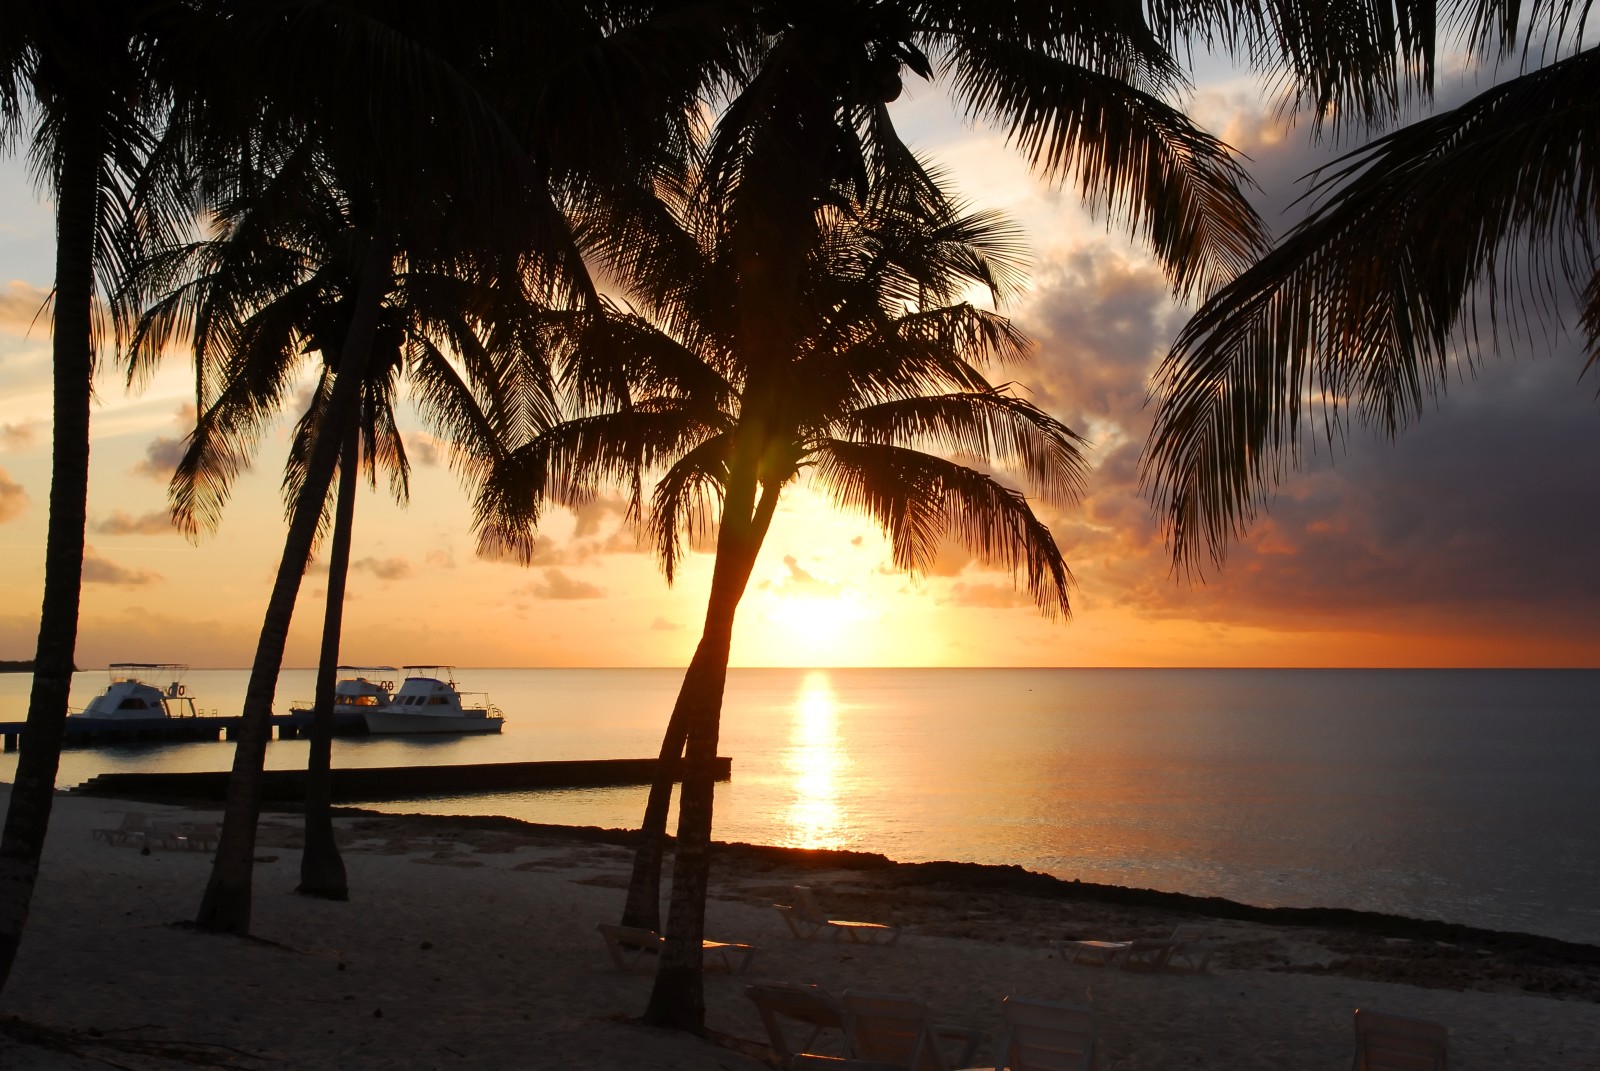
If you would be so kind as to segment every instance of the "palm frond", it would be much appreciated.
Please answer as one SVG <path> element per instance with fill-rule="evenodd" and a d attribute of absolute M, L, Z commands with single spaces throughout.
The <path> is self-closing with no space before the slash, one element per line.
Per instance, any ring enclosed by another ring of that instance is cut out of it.
<path fill-rule="evenodd" d="M 1245 194 L 1253 183 L 1224 143 L 1192 124 L 1181 112 L 1114 76 L 1036 52 L 1009 41 L 967 38 L 951 49 L 952 84 L 973 117 L 993 117 L 1007 125 L 1010 139 L 1035 169 L 1048 177 L 1074 181 L 1087 206 L 1125 221 L 1131 234 L 1149 244 L 1180 297 L 1209 291 L 1240 272 L 1266 244 L 1265 228 Z"/>
<path fill-rule="evenodd" d="M 1020 579 L 1042 612 L 1050 617 L 1070 617 L 1071 573 L 1047 526 L 1038 520 L 1022 494 L 1004 486 L 988 475 L 932 455 L 895 446 L 830 440 L 817 445 L 814 477 L 839 508 L 863 514 L 878 523 L 890 541 L 895 566 L 915 574 L 932 568 L 941 539 L 952 535 L 982 562 L 1003 567 Z"/>
<path fill-rule="evenodd" d="M 1252 521 L 1266 492 L 1298 457 L 1300 427 L 1308 398 L 1316 400 L 1327 436 L 1340 434 L 1347 409 L 1387 434 L 1396 434 L 1421 414 L 1426 400 L 1445 388 L 1454 354 L 1469 364 L 1477 359 L 1480 329 L 1503 342 L 1554 317 L 1564 291 L 1576 292 L 1594 277 L 1600 221 L 1594 162 L 1600 155 L 1600 50 L 1593 49 L 1491 89 L 1461 107 L 1412 124 L 1345 158 L 1317 188 L 1332 195 L 1257 265 L 1211 298 L 1183 330 L 1156 376 L 1157 418 L 1143 461 L 1145 481 L 1181 568 L 1197 569 L 1203 550 L 1220 565 L 1228 542 Z"/>
<path fill-rule="evenodd" d="M 1077 500 L 1084 491 L 1088 468 L 1083 452 L 1086 440 L 1032 403 L 997 390 L 903 399 L 855 409 L 832 425 L 832 437 L 975 458 L 990 464 L 1019 468 L 1046 499 L 1060 504 Z"/>

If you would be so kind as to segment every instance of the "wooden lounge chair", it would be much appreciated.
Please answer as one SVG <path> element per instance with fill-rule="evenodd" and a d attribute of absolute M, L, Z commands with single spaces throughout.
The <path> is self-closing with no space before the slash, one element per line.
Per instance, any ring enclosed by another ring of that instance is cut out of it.
<path fill-rule="evenodd" d="M 1094 1037 L 1095 1017 L 1093 1009 L 1081 1005 L 1008 997 L 1002 1003 L 1007 1032 L 997 1055 L 997 1068 L 1006 1068 L 1010 1071 L 1090 1071 L 1094 1066 Z"/>
<path fill-rule="evenodd" d="M 1356 1047 L 1351 1071 L 1447 1071 L 1447 1032 L 1445 1027 L 1434 1022 L 1357 1009 L 1355 1015 Z"/>
<path fill-rule="evenodd" d="M 665 938 L 651 930 L 601 923 L 597 928 L 615 965 L 622 971 L 649 972 L 654 970 Z M 704 969 L 708 971 L 725 971 L 729 973 L 742 973 L 747 970 L 758 948 L 748 944 L 704 940 L 702 944 Z"/>
<path fill-rule="evenodd" d="M 949 1071 L 970 1066 L 983 1033 L 969 1028 L 935 1025 L 921 1001 L 912 996 L 847 990 L 842 998 L 852 1056 L 861 1060 L 879 1061 L 914 1071 Z M 944 1046 L 952 1042 L 960 1044 L 959 1054 L 952 1058 Z"/>
<path fill-rule="evenodd" d="M 872 922 L 830 919 L 822 910 L 810 888 L 806 886 L 794 886 L 793 890 L 795 903 L 791 905 L 774 904 L 784 919 L 792 935 L 798 939 L 812 940 L 826 933 L 835 940 L 846 938 L 853 943 L 894 945 L 902 932 L 898 926 Z"/>
<path fill-rule="evenodd" d="M 143 836 L 147 828 L 147 815 L 143 812 L 123 812 L 119 826 L 112 828 L 99 828 L 91 830 L 92 839 L 103 840 L 109 845 L 120 845 L 132 843 L 143 844 Z"/>
<path fill-rule="evenodd" d="M 818 986 L 781 982 L 747 984 L 744 994 L 756 1005 L 772 1047 L 784 1068 L 792 1068 L 805 1065 L 795 1063 L 795 1057 L 803 1056 L 834 1060 L 833 1054 L 819 1054 L 811 1051 L 824 1031 L 838 1031 L 838 1037 L 831 1047 L 841 1054 L 846 1051 L 846 1025 L 844 1008 L 836 999 Z M 809 1031 L 804 1041 L 796 1045 L 790 1042 L 783 1025 L 785 1021 Z"/>

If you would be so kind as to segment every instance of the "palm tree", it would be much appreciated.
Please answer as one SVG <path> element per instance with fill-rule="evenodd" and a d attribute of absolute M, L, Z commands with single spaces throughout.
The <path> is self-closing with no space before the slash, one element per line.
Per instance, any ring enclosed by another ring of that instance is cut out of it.
<path fill-rule="evenodd" d="M 218 525 L 235 479 L 272 419 L 282 410 L 309 353 L 322 355 L 321 376 L 292 442 L 283 488 L 290 515 L 302 498 L 318 440 L 340 442 L 340 471 L 315 723 L 310 754 L 301 892 L 344 900 L 349 892 L 333 838 L 329 802 L 333 684 L 357 480 L 363 467 L 370 484 L 383 467 L 397 502 L 408 499 L 408 464 L 394 409 L 399 378 L 410 378 L 426 422 L 456 448 L 451 457 L 469 482 L 494 462 L 504 442 L 525 440 L 540 417 L 545 390 L 517 319 L 528 314 L 525 295 L 467 264 L 408 262 L 384 282 L 355 411 L 342 428 L 334 424 L 330 406 L 347 363 L 344 351 L 359 289 L 351 252 L 363 247 L 360 203 L 339 189 L 316 143 L 304 142 L 264 170 L 245 173 L 257 156 L 239 165 L 236 194 L 216 208 L 211 239 L 171 247 L 150 257 L 121 301 L 145 307 L 129 343 L 129 377 L 138 378 L 179 338 L 190 339 L 196 372 L 198 422 L 170 487 L 174 521 L 192 536 Z M 506 511 L 474 518 L 483 541 L 526 558 L 533 547 L 528 515 L 505 502 Z"/>
<path fill-rule="evenodd" d="M 512 454 L 509 470 L 488 485 L 499 496 L 538 492 L 568 506 L 582 503 L 602 484 L 621 481 L 632 490 L 632 515 L 653 544 L 670 583 L 682 562 L 685 539 L 715 534 L 717 548 L 703 634 L 679 692 L 672 720 L 686 727 L 687 744 L 667 946 L 646 1019 L 698 1030 L 703 1016 L 699 971 L 720 711 L 735 614 L 784 487 L 806 478 L 842 507 L 872 517 L 890 537 L 896 564 L 912 572 L 928 567 L 942 537 L 955 536 L 981 558 L 1011 567 L 1046 613 L 1067 613 L 1069 573 L 1057 547 L 1022 495 L 985 471 L 944 458 L 943 452 L 1017 466 L 1049 497 L 1076 495 L 1083 472 L 1079 437 L 1035 406 L 985 379 L 982 366 L 1023 357 L 1027 343 L 1004 318 L 959 300 L 966 286 L 980 286 L 1001 299 L 1019 279 L 1015 230 L 994 215 L 968 212 L 951 203 L 922 163 L 907 155 L 886 158 L 861 203 L 845 197 L 821 213 L 820 238 L 797 280 L 795 328 L 780 365 L 768 347 L 753 355 L 744 347 L 742 266 L 727 206 L 705 196 L 709 186 L 668 195 L 650 275 L 630 280 L 644 313 L 606 302 L 551 319 L 567 417 Z M 646 506 L 644 483 L 659 475 Z"/>
<path fill-rule="evenodd" d="M 1600 202 L 1594 195 L 1600 128 L 1600 48 L 1583 46 L 1584 7 L 1562 2 L 1530 12 L 1519 47 L 1517 19 L 1503 24 L 1487 4 L 1472 5 L 1463 15 L 1470 48 L 1483 58 L 1524 46 L 1550 62 L 1494 86 L 1462 104 L 1388 133 L 1322 170 L 1306 196 L 1321 202 L 1246 272 L 1210 297 L 1186 325 L 1157 373 L 1155 422 L 1143 458 L 1144 479 L 1180 567 L 1199 573 L 1208 559 L 1220 566 L 1230 540 L 1245 531 L 1285 469 L 1296 462 L 1307 409 L 1319 414 L 1329 438 L 1343 434 L 1347 412 L 1393 437 L 1421 416 L 1425 404 L 1443 391 L 1455 360 L 1469 367 L 1485 355 L 1479 333 L 1487 333 L 1490 353 L 1529 325 L 1559 321 L 1575 300 L 1591 366 L 1600 352 Z"/>
<path fill-rule="evenodd" d="M 1260 224 L 1243 193 L 1248 180 L 1225 146 L 1193 124 L 1167 100 L 1185 89 L 1180 70 L 1137 6 L 1012 3 L 778 0 L 756 6 L 755 29 L 734 38 L 743 62 L 725 99 L 707 162 L 708 182 L 727 210 L 732 254 L 740 261 L 741 343 L 757 393 L 784 389 L 768 372 L 786 364 L 802 267 L 823 236 L 816 222 L 820 206 L 864 194 L 870 170 L 908 157 L 886 105 L 898 97 L 907 72 L 945 85 L 969 119 L 997 121 L 1037 171 L 1049 180 L 1075 183 L 1086 204 L 1121 220 L 1151 245 L 1179 294 L 1205 293 L 1238 270 L 1264 242 Z M 675 761 L 683 751 L 688 726 L 675 714 L 662 741 L 660 771 L 648 797 L 623 923 L 658 928 L 660 862 Z M 1240 27 L 1231 11 L 1199 8 L 1161 27 L 1166 37 L 1211 26 L 1254 42 L 1250 20 Z M 636 273 L 653 255 L 647 240 L 634 249 L 628 268 Z"/>
<path fill-rule="evenodd" d="M 44 591 L 26 728 L 0 843 L 0 989 L 7 980 L 24 931 L 48 825 L 75 656 L 87 504 L 91 383 L 101 331 L 93 307 L 95 293 L 112 291 L 141 240 L 159 235 L 181 210 L 174 189 L 152 187 L 142 201 L 131 198 L 145 157 L 198 53 L 189 47 L 203 36 L 211 16 L 180 4 L 128 5 L 107 0 L 66 0 L 60 3 L 9 4 L 0 20 L 0 146 L 28 139 L 33 168 L 58 210 L 53 315 L 53 448 Z"/>

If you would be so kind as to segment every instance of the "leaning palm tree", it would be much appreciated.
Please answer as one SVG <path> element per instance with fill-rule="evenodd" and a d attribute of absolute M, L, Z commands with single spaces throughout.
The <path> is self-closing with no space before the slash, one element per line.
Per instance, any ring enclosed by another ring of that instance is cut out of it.
<path fill-rule="evenodd" d="M 1329 438 L 1342 434 L 1350 414 L 1392 437 L 1420 417 L 1426 404 L 1444 390 L 1456 361 L 1469 366 L 1535 325 L 1575 324 L 1587 341 L 1590 366 L 1600 354 L 1600 116 L 1600 47 L 1584 47 L 1587 4 L 1563 2 L 1537 7 L 1522 22 L 1485 3 L 1469 5 L 1461 15 L 1470 50 L 1493 59 L 1516 47 L 1547 62 L 1447 109 L 1389 133 L 1322 169 L 1306 197 L 1319 203 L 1268 254 L 1208 300 L 1185 326 L 1156 376 L 1156 418 L 1143 460 L 1144 479 L 1180 567 L 1195 572 L 1224 560 L 1229 541 L 1244 533 L 1287 468 L 1298 461 L 1303 424 L 1319 418 Z"/>
<path fill-rule="evenodd" d="M 101 332 L 94 311 L 95 294 L 112 292 L 142 239 L 159 236 L 182 212 L 183 196 L 171 188 L 152 186 L 142 200 L 131 197 L 152 142 L 205 50 L 197 47 L 214 15 L 183 4 L 131 5 L 103 0 L 64 0 L 60 3 L 10 4 L 0 16 L 0 149 L 26 139 L 34 172 L 56 206 L 57 236 L 53 299 L 53 446 L 44 588 L 26 729 L 0 840 L 0 989 L 7 982 L 25 927 L 49 820 L 75 656 L 87 506 L 91 384 Z"/>
<path fill-rule="evenodd" d="M 907 156 L 887 107 L 912 75 L 942 84 L 968 119 L 997 123 L 1043 178 L 1075 184 L 1086 204 L 1121 221 L 1153 248 L 1179 294 L 1206 293 L 1244 265 L 1264 241 L 1259 221 L 1243 194 L 1248 179 L 1224 145 L 1194 125 L 1171 103 L 1187 85 L 1173 56 L 1137 5 L 1013 3 L 773 0 L 756 6 L 754 29 L 736 38 L 742 63 L 723 98 L 707 165 L 708 181 L 727 210 L 732 255 L 740 261 L 741 345 L 757 382 L 785 362 L 803 265 L 822 239 L 818 209 L 840 198 L 861 197 L 871 170 Z M 646 807 L 622 921 L 658 928 L 660 861 L 672 784 L 669 771 L 683 750 L 688 726 L 674 717 L 664 734 L 657 776 Z M 1198 7 L 1160 27 L 1166 38 L 1211 27 L 1256 42 L 1249 26 L 1235 26 L 1228 11 Z M 653 248 L 647 241 L 634 244 L 628 270 L 648 269 Z M 757 392 L 783 389 L 774 381 L 755 386 Z M 723 4 L 702 6 L 726 15 Z"/>
<path fill-rule="evenodd" d="M 642 310 L 605 303 L 555 318 L 551 329 L 567 417 L 513 453 L 507 473 L 487 485 L 490 494 L 513 497 L 533 491 L 566 505 L 580 505 L 602 484 L 619 480 L 632 494 L 631 515 L 654 547 L 669 583 L 680 571 L 686 541 L 715 535 L 716 552 L 703 634 L 680 688 L 673 719 L 686 727 L 686 754 L 667 945 L 647 1014 L 652 1023 L 698 1029 L 703 1019 L 700 965 L 720 713 L 735 615 L 783 490 L 804 480 L 884 528 L 898 566 L 914 573 L 928 567 L 941 539 L 953 535 L 983 560 L 1011 568 L 1046 613 L 1067 613 L 1070 573 L 1048 530 L 1021 493 L 983 469 L 949 457 L 1016 466 L 1043 493 L 1056 501 L 1077 495 L 1082 475 L 1081 440 L 1057 420 L 983 375 L 984 366 L 1023 358 L 1027 343 L 1005 318 L 960 300 L 970 286 L 1004 298 L 1019 279 L 1017 233 L 1000 218 L 954 205 L 921 162 L 907 155 L 886 158 L 860 203 L 846 197 L 820 213 L 820 236 L 796 283 L 798 314 L 785 353 L 747 351 L 742 330 L 745 285 L 728 209 L 703 185 L 668 197 L 649 276 L 633 276 L 631 292 Z"/>
<path fill-rule="evenodd" d="M 362 473 L 373 486 L 381 468 L 398 503 L 408 501 L 409 465 L 394 410 L 401 378 L 409 379 L 424 419 L 452 448 L 452 458 L 469 483 L 545 418 L 543 371 L 524 342 L 531 306 L 516 285 L 504 286 L 464 264 L 404 264 L 386 282 L 354 413 L 342 429 L 332 425 L 330 402 L 345 362 L 342 348 L 356 301 L 356 271 L 349 252 L 362 246 L 358 206 L 338 189 L 314 142 L 298 144 L 266 172 L 239 176 L 237 195 L 217 206 L 212 237 L 155 252 L 121 297 L 124 304 L 146 305 L 128 344 L 129 376 L 137 379 L 180 337 L 189 341 L 196 371 L 197 425 L 171 482 L 174 523 L 193 537 L 218 525 L 238 471 L 247 463 L 267 426 L 283 411 L 311 354 L 321 355 L 320 377 L 293 436 L 282 489 L 290 511 L 300 499 L 317 440 L 328 435 L 342 443 L 314 724 L 308 763 L 305 847 L 300 892 L 337 899 L 348 898 L 344 870 L 333 839 L 329 803 L 333 690 L 356 485 Z M 529 515 L 504 512 L 473 519 L 484 540 L 525 559 L 533 547 Z"/>

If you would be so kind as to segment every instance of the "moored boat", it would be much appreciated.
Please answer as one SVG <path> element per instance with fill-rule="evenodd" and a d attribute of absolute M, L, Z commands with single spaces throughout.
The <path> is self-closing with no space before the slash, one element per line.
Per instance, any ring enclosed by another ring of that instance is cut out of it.
<path fill-rule="evenodd" d="M 499 733 L 505 718 L 483 693 L 461 693 L 453 677 L 453 667 L 413 665 L 404 667 L 409 674 L 387 705 L 363 710 L 369 733 L 377 734 Z M 469 696 L 473 702 L 463 702 Z"/>
<path fill-rule="evenodd" d="M 180 679 L 188 669 L 186 664 L 163 663 L 113 663 L 108 668 L 110 680 L 107 688 L 81 711 L 70 712 L 68 717 L 99 721 L 144 721 L 152 719 L 197 717 L 199 712 Z M 164 679 L 171 681 L 163 688 L 151 683 Z"/>
<path fill-rule="evenodd" d="M 393 676 L 398 670 L 392 666 L 338 666 L 333 713 L 337 715 L 363 714 L 371 710 L 386 706 L 392 701 L 394 690 Z M 296 700 L 290 707 L 290 713 L 299 715 L 310 714 L 314 711 L 314 701 Z"/>

